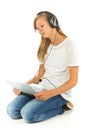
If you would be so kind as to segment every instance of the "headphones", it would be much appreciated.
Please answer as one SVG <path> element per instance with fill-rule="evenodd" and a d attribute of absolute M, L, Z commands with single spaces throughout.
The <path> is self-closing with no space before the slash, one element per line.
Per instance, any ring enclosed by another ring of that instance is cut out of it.
<path fill-rule="evenodd" d="M 37 16 L 46 14 L 47 15 L 47 19 L 49 23 L 50 27 L 55 28 L 57 28 L 59 26 L 58 21 L 55 15 L 47 11 L 42 11 L 38 13 L 37 12 Z"/>

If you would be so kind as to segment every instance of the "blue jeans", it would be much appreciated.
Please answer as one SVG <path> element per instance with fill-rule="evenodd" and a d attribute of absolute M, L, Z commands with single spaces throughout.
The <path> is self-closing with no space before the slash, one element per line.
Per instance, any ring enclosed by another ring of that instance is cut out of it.
<path fill-rule="evenodd" d="M 7 107 L 7 112 L 9 116 L 13 119 L 19 119 L 23 118 L 26 122 L 30 122 L 33 123 L 42 121 L 57 115 L 64 113 L 64 110 L 62 106 L 67 102 L 64 98 L 60 95 L 55 96 L 45 101 L 40 101 L 35 98 L 29 97 L 24 95 L 20 95 L 16 97 Z"/>

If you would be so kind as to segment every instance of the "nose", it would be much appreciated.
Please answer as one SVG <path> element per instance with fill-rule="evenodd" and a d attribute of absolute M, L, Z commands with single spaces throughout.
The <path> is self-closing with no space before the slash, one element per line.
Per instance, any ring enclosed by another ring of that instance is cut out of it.
<path fill-rule="evenodd" d="M 38 28 L 39 33 L 42 33 L 42 29 L 40 28 Z"/>

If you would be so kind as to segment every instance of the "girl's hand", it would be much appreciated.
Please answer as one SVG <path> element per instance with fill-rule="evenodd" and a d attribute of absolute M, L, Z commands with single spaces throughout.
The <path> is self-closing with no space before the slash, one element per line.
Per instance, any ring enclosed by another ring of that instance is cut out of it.
<path fill-rule="evenodd" d="M 13 91 L 15 94 L 16 95 L 20 95 L 21 93 L 21 91 L 15 88 L 14 87 Z"/>
<path fill-rule="evenodd" d="M 45 90 L 40 92 L 34 94 L 34 95 L 37 100 L 44 101 L 56 95 L 53 95 L 53 90 Z"/>

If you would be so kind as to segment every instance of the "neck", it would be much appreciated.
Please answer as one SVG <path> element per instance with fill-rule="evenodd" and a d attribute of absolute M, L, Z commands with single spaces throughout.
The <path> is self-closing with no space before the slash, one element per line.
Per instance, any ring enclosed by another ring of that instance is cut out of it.
<path fill-rule="evenodd" d="M 54 44 L 52 45 L 57 45 L 61 43 L 67 36 L 62 35 L 56 32 L 54 36 L 54 41 L 50 43 Z"/>
<path fill-rule="evenodd" d="M 53 45 L 54 45 L 54 44 L 56 40 L 57 35 L 57 31 L 54 30 L 51 34 L 50 36 L 50 40 Z"/>

